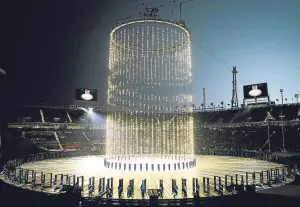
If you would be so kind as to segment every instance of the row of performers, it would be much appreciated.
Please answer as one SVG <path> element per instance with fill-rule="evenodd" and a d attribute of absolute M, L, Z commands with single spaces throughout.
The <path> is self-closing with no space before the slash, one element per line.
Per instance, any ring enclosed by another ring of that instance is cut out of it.
<path fill-rule="evenodd" d="M 129 160 L 142 159 L 146 158 L 147 160 L 147 155 L 134 155 L 130 156 L 112 156 L 104 158 L 107 160 L 108 159 L 113 159 L 118 161 Z M 183 161 L 190 160 L 191 158 L 186 156 L 178 155 L 170 156 L 166 155 L 162 155 L 161 158 L 167 160 L 167 159 L 172 160 Z"/>
<path fill-rule="evenodd" d="M 174 170 L 187 169 L 191 168 L 196 166 L 196 159 L 193 160 L 193 161 L 178 163 L 174 163 Z M 113 168 L 117 169 L 122 170 L 122 163 L 113 162 L 107 161 L 105 158 L 104 162 L 104 166 L 108 168 Z M 166 171 L 166 166 L 169 172 L 171 169 L 171 165 L 170 163 L 168 164 L 157 164 L 157 169 L 159 172 L 162 168 L 163 171 Z M 128 164 L 124 163 L 123 166 L 123 170 L 126 170 L 128 165 L 129 172 L 130 171 L 133 169 L 135 172 L 136 170 L 138 165 L 136 164 Z M 140 163 L 140 171 L 144 170 L 143 169 L 143 165 L 144 164 Z M 154 170 L 155 164 L 151 164 L 151 169 L 153 172 Z M 148 167 L 150 164 L 145 164 L 145 170 L 148 171 Z"/>

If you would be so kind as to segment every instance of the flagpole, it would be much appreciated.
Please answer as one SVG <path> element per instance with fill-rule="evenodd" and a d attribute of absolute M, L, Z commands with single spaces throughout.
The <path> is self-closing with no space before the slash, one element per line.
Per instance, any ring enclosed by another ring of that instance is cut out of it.
<path fill-rule="evenodd" d="M 285 142 L 284 129 L 284 117 L 285 117 L 282 113 L 282 109 L 281 111 L 281 115 L 279 117 L 281 120 L 282 134 L 282 151 L 285 152 L 286 152 L 285 146 Z"/>
<path fill-rule="evenodd" d="M 271 152 L 271 147 L 270 132 L 270 119 L 272 119 L 272 115 L 271 114 L 272 108 L 270 112 L 267 112 L 267 115 L 265 119 L 265 122 L 267 122 L 267 136 L 268 136 L 267 140 L 268 144 L 269 152 Z M 265 147 L 266 142 L 264 145 Z"/>
<path fill-rule="evenodd" d="M 267 130 L 268 128 L 268 140 L 269 152 L 271 152 L 271 148 L 270 135 L 270 125 L 269 127 L 270 123 L 268 119 Z"/>

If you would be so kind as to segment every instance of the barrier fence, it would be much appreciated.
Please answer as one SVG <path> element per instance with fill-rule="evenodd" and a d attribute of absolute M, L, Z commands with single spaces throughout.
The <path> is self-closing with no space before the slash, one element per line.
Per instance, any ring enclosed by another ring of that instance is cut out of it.
<path fill-rule="evenodd" d="M 68 158 L 72 157 L 89 156 L 98 155 L 98 152 L 90 151 L 75 151 L 73 152 L 52 152 L 33 154 L 21 158 L 17 158 L 7 163 L 5 167 L 11 169 L 4 172 L 5 177 L 15 184 L 20 185 L 27 185 L 34 189 L 46 190 L 50 188 L 60 192 L 64 192 L 69 190 L 78 191 L 91 197 L 102 199 L 112 199 L 116 190 L 119 198 L 123 198 L 124 184 L 123 178 L 116 181 L 112 178 L 100 178 L 90 177 L 86 184 L 84 176 L 80 176 L 65 174 L 56 174 L 44 172 L 39 172 L 29 169 L 22 168 L 22 165 L 29 162 L 35 162 L 50 159 Z M 209 177 L 196 178 L 177 180 L 172 180 L 172 193 L 176 200 L 180 191 L 183 198 L 187 195 L 187 191 L 192 191 L 193 196 L 197 198 L 202 195 L 209 196 L 213 195 L 234 194 L 240 191 L 253 191 L 258 188 L 262 188 L 265 186 L 272 187 L 270 186 L 286 182 L 289 175 L 289 170 L 287 166 L 284 166 L 258 172 L 245 172 L 245 174 L 226 175 L 222 177 L 216 175 Z M 203 150 L 201 154 L 214 155 L 246 157 L 264 160 L 268 160 L 272 159 L 272 154 L 268 153 L 227 150 Z M 157 192 L 157 197 L 163 198 L 163 180 L 160 180 L 160 184 L 158 189 L 147 189 L 146 185 L 147 181 L 146 178 L 143 182 L 145 186 L 145 191 Z M 134 192 L 134 180 L 130 180 L 129 183 L 132 188 L 132 195 Z M 187 183 L 192 183 L 192 188 L 187 190 Z"/>
<path fill-rule="evenodd" d="M 29 185 L 33 188 L 37 188 L 39 185 L 42 190 L 49 188 L 57 189 L 55 190 L 65 191 L 68 187 L 73 187 L 90 196 L 101 196 L 112 197 L 112 195 L 108 195 L 108 193 L 114 194 L 113 193 L 113 189 L 124 189 L 123 183 L 123 179 L 118 180 L 119 185 L 118 187 L 114 186 L 113 178 L 99 178 L 97 187 L 95 184 L 95 177 L 89 177 L 88 189 L 84 189 L 85 183 L 84 176 L 79 176 L 63 174 L 57 174 L 40 172 L 36 172 L 33 170 L 18 167 L 13 171 L 11 171 L 5 176 L 10 179 L 16 184 L 20 184 Z M 223 177 L 218 176 L 208 177 L 203 177 L 202 180 L 202 192 L 208 196 L 213 192 L 222 196 L 225 192 L 230 193 L 234 193 L 234 191 L 248 191 L 244 188 L 255 187 L 271 186 L 274 184 L 286 183 L 287 171 L 286 167 L 278 167 L 276 168 L 260 172 L 246 173 L 246 176 L 241 174 L 230 175 L 226 175 Z M 201 189 L 199 180 L 201 180 L 200 178 L 194 178 L 190 180 L 183 179 L 180 185 L 182 189 L 187 186 L 187 182 L 193 182 L 193 195 L 201 195 Z M 180 182 L 173 180 L 172 185 L 173 193 L 178 194 L 174 192 L 175 185 Z M 129 181 L 132 187 L 132 192 L 134 189 L 134 179 Z M 143 183 L 147 183 L 145 179 Z M 190 188 L 185 190 L 191 190 Z M 112 192 L 108 192 L 109 189 Z M 181 193 L 185 195 L 185 192 Z"/>

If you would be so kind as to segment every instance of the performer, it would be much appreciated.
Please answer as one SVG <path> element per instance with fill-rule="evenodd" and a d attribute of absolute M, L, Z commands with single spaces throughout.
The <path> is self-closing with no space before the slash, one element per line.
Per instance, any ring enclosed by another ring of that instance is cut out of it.
<path fill-rule="evenodd" d="M 223 195 L 224 191 L 223 193 L 223 186 L 222 183 L 219 187 L 220 195 Z"/>
<path fill-rule="evenodd" d="M 237 194 L 237 192 L 234 185 L 232 192 L 232 194 Z"/>
<path fill-rule="evenodd" d="M 256 186 L 256 181 L 254 177 L 252 182 L 253 186 Z"/>
<path fill-rule="evenodd" d="M 264 180 L 263 179 L 263 174 L 261 172 L 260 177 L 260 185 L 263 189 Z"/>
<path fill-rule="evenodd" d="M 99 182 L 98 186 L 98 190 L 99 196 L 102 192 L 102 187 L 100 182 Z"/>
<path fill-rule="evenodd" d="M 121 198 L 123 189 L 122 185 L 119 185 L 118 188 L 118 192 L 119 200 Z"/>
<path fill-rule="evenodd" d="M 294 165 L 293 169 L 294 175 L 299 175 L 299 171 L 297 167 L 297 165 Z"/>
<path fill-rule="evenodd" d="M 184 198 L 187 198 L 187 188 L 186 183 L 183 187 L 183 194 Z"/>
<path fill-rule="evenodd" d="M 109 198 L 110 194 L 110 187 L 108 182 L 106 185 L 106 197 Z"/>
<path fill-rule="evenodd" d="M 70 177 L 67 177 L 66 184 L 66 185 L 70 185 Z"/>
<path fill-rule="evenodd" d="M 78 182 L 76 182 L 74 186 L 74 192 L 76 193 L 80 192 L 80 187 Z"/>
<path fill-rule="evenodd" d="M 64 189 L 63 183 L 61 181 L 59 188 L 59 189 L 61 193 Z"/>
<path fill-rule="evenodd" d="M 57 184 L 57 180 L 55 178 L 53 181 L 53 185 L 56 185 Z"/>
<path fill-rule="evenodd" d="M 141 192 L 141 195 L 144 200 L 145 194 L 145 188 L 143 184 L 142 183 L 140 188 Z"/>
<path fill-rule="evenodd" d="M 41 181 L 41 190 L 44 190 L 45 186 L 45 180 L 43 178 Z"/>
<path fill-rule="evenodd" d="M 131 185 L 129 184 L 127 188 L 127 198 L 130 198 L 132 195 Z"/>
<path fill-rule="evenodd" d="M 163 183 L 161 181 L 160 185 L 160 189 L 159 190 L 161 199 L 163 199 L 164 191 Z"/>
<path fill-rule="evenodd" d="M 57 185 L 56 187 L 57 182 L 54 178 L 53 183 L 53 191 L 56 191 L 57 187 Z"/>
<path fill-rule="evenodd" d="M 244 181 L 242 179 L 241 184 L 243 188 L 243 191 L 246 191 L 246 187 Z"/>
<path fill-rule="evenodd" d="M 32 190 L 35 186 L 35 179 L 33 177 L 31 184 L 31 185 Z"/>
<path fill-rule="evenodd" d="M 279 175 L 275 175 L 275 184 L 278 185 L 279 185 L 280 182 Z"/>
<path fill-rule="evenodd" d="M 199 198 L 200 196 L 200 185 L 198 183 L 196 186 L 196 198 Z"/>
<path fill-rule="evenodd" d="M 91 198 L 93 191 L 93 187 L 90 183 L 88 186 L 88 193 Z"/>
<path fill-rule="evenodd" d="M 177 196 L 178 194 L 178 187 L 176 183 L 175 183 L 173 187 L 173 192 L 174 200 Z"/>
<path fill-rule="evenodd" d="M 207 188 L 207 194 L 210 195 L 210 185 L 208 183 Z"/>

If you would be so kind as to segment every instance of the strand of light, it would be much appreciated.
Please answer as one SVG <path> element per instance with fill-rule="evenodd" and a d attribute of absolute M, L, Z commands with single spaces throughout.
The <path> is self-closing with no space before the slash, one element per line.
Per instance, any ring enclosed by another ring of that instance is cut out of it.
<path fill-rule="evenodd" d="M 191 66 L 190 35 L 186 28 L 170 22 L 150 20 L 146 20 L 127 23 L 120 25 L 113 30 L 110 36 L 109 65 L 108 96 L 108 103 L 118 109 L 114 112 L 109 114 L 107 132 L 107 155 L 111 157 L 145 155 L 150 156 L 154 155 L 159 156 L 166 156 L 173 157 L 177 155 L 188 156 L 193 154 L 193 123 L 191 114 L 178 112 L 175 115 L 169 112 L 177 107 L 191 106 L 192 102 L 192 94 L 190 89 L 191 79 Z"/>

